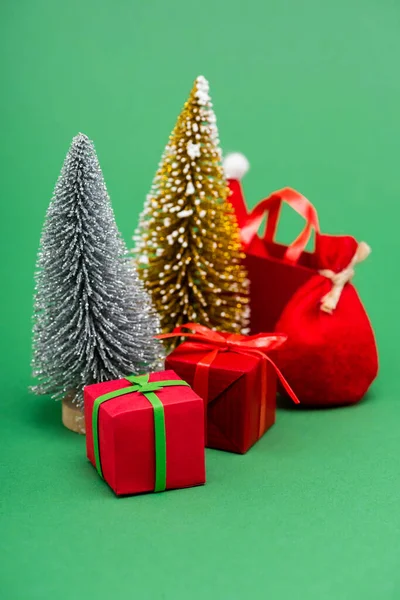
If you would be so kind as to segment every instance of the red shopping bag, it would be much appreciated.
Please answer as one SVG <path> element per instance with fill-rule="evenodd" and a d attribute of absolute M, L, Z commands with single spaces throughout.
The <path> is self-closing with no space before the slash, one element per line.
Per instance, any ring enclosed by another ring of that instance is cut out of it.
<path fill-rule="evenodd" d="M 316 256 L 304 250 L 312 231 L 319 235 L 318 217 L 314 207 L 305 197 L 288 187 L 273 194 L 258 204 L 250 214 L 247 212 L 240 183 L 236 180 L 228 180 L 232 193 L 229 198 L 235 210 L 241 230 L 241 235 L 246 257 L 245 262 L 251 284 L 250 291 L 250 334 L 273 331 L 284 308 L 298 288 L 311 278 L 317 272 Z M 282 202 L 286 203 L 302 216 L 306 222 L 304 230 L 290 246 L 281 245 L 274 240 L 280 215 Z M 258 229 L 265 215 L 267 218 L 265 230 L 263 237 L 258 236 Z"/>
<path fill-rule="evenodd" d="M 241 233 L 250 281 L 251 335 L 263 331 L 277 331 L 289 335 L 285 346 L 276 351 L 276 362 L 304 405 L 337 405 L 355 403 L 361 399 L 377 375 L 378 361 L 375 338 L 369 319 L 354 287 L 350 282 L 356 265 L 367 257 L 370 248 L 364 243 L 359 244 L 352 236 L 334 236 L 321 234 L 316 209 L 306 198 L 291 188 L 285 188 L 272 194 L 243 217 L 245 206 L 240 186 L 229 181 L 232 190 L 231 201 L 235 209 L 239 206 L 241 217 Z M 304 218 L 306 226 L 292 244 L 285 246 L 275 242 L 274 238 L 283 201 Z M 306 252 L 305 248 L 313 230 L 315 231 L 315 252 Z M 267 219 L 263 237 L 258 236 L 258 229 L 265 215 Z"/>

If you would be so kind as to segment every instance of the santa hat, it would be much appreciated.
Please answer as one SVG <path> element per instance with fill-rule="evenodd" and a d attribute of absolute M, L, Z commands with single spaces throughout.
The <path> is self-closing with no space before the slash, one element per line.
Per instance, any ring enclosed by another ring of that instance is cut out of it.
<path fill-rule="evenodd" d="M 241 180 L 250 168 L 249 162 L 243 154 L 239 153 L 232 153 L 227 155 L 223 161 L 223 165 L 224 171 L 231 193 L 229 200 L 235 211 L 239 227 L 243 227 L 247 219 L 248 213 L 241 184 Z"/>

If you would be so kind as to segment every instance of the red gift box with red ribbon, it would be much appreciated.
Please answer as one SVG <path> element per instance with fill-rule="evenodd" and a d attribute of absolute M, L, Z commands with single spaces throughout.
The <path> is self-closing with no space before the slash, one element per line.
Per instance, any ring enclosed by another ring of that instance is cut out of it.
<path fill-rule="evenodd" d="M 178 327 L 170 334 L 163 334 L 158 338 L 184 337 L 188 340 L 180 344 L 166 359 L 166 368 L 174 370 L 184 380 L 189 383 L 200 397 L 205 401 L 206 421 L 206 446 L 209 447 L 242 454 L 248 451 L 255 443 L 275 422 L 277 375 L 290 395 L 297 404 L 297 397 L 267 353 L 280 346 L 286 341 L 286 336 L 277 334 L 259 334 L 255 336 L 248 336 L 218 332 L 197 324 L 190 323 L 184 326 Z"/>

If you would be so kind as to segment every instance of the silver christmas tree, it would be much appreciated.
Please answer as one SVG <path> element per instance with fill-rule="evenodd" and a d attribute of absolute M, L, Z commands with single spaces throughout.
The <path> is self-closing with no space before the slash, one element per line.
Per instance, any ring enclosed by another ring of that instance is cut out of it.
<path fill-rule="evenodd" d="M 35 277 L 36 284 L 34 312 L 33 373 L 39 383 L 32 389 L 39 394 L 51 394 L 56 400 L 67 396 L 80 407 L 83 402 L 83 387 L 87 384 L 163 368 L 163 349 L 161 343 L 152 337 L 159 332 L 159 321 L 151 306 L 151 302 L 138 277 L 116 225 L 113 212 L 93 143 L 84 134 L 79 134 L 73 140 L 67 155 L 48 210 L 42 233 Z"/>

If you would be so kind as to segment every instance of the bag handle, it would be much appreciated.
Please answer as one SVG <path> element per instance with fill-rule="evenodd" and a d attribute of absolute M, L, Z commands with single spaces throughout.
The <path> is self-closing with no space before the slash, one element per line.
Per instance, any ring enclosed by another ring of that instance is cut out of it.
<path fill-rule="evenodd" d="M 284 257 L 287 261 L 296 262 L 304 250 L 310 238 L 313 228 L 316 233 L 320 231 L 317 211 L 308 199 L 298 192 L 291 188 L 287 187 L 272 193 L 269 197 L 260 202 L 250 213 L 244 225 L 241 230 L 241 238 L 245 248 L 246 249 L 257 235 L 258 229 L 262 221 L 265 214 L 267 214 L 267 222 L 264 236 L 264 240 L 270 242 L 274 241 L 275 236 L 280 215 L 281 208 L 283 201 L 287 204 L 301 216 L 305 219 L 306 224 L 303 230 L 299 235 L 288 247 L 285 253 Z"/>

